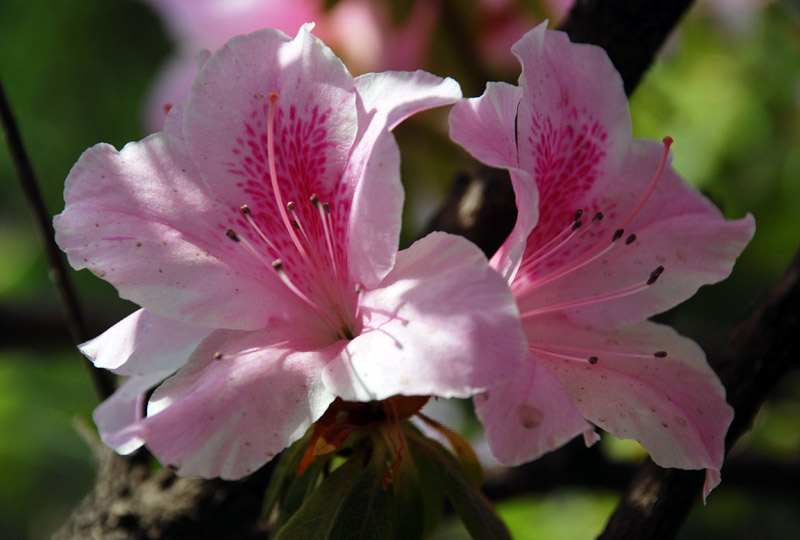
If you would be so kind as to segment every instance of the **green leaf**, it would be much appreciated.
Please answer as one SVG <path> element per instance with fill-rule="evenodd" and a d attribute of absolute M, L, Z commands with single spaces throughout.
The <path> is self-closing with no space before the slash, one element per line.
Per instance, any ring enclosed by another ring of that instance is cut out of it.
<path fill-rule="evenodd" d="M 418 464 L 409 450 L 405 449 L 403 456 L 401 466 L 391 485 L 395 496 L 396 527 L 395 536 L 396 540 L 410 540 L 427 537 L 434 531 L 441 518 L 443 495 L 438 481 L 430 481 L 434 476 L 433 471 L 423 463 Z"/>
<path fill-rule="evenodd" d="M 285 496 L 289 486 L 297 477 L 295 472 L 309 443 L 311 433 L 310 429 L 307 434 L 281 453 L 266 492 L 262 512 L 262 516 L 267 521 L 279 500 Z"/>
<path fill-rule="evenodd" d="M 509 531 L 482 493 L 474 487 L 454 458 L 446 449 L 437 442 L 420 435 L 409 436 L 409 448 L 417 464 L 426 463 L 432 470 L 439 482 L 444 493 L 461 519 L 470 536 L 475 540 L 512 540 Z"/>
<path fill-rule="evenodd" d="M 326 460 L 317 460 L 309 466 L 303 474 L 290 480 L 286 489 L 285 494 L 281 501 L 278 523 L 280 528 L 289 521 L 292 517 L 302 506 L 306 500 L 314 491 L 318 484 L 318 480 L 326 464 Z"/>
<path fill-rule="evenodd" d="M 376 444 L 365 466 L 367 450 L 364 446 L 357 449 L 348 461 L 326 478 L 278 533 L 275 540 L 317 539 L 322 540 L 384 540 L 394 538 L 395 520 L 393 492 L 382 487 L 386 458 L 385 447 Z"/>

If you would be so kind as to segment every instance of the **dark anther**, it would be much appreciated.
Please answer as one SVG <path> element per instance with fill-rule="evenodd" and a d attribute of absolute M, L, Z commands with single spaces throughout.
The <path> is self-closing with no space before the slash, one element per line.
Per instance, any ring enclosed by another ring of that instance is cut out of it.
<path fill-rule="evenodd" d="M 238 236 L 231 228 L 226 231 L 226 235 L 232 240 L 236 242 L 239 242 L 240 240 Z"/>
<path fill-rule="evenodd" d="M 571 230 L 574 231 L 581 227 L 582 223 L 582 222 L 578 220 L 573 223 Z"/>
<path fill-rule="evenodd" d="M 310 202 L 316 207 L 317 207 L 319 203 L 319 199 L 316 194 L 312 194 L 310 197 Z"/>
<path fill-rule="evenodd" d="M 330 212 L 331 208 L 329 203 L 327 202 L 325 202 L 322 204 L 323 210 L 325 213 L 326 214 L 330 214 Z"/>
<path fill-rule="evenodd" d="M 281 259 L 275 259 L 271 264 L 273 268 L 276 272 L 279 272 L 283 270 L 283 264 Z"/>
<path fill-rule="evenodd" d="M 249 205 L 243 205 L 240 207 L 240 211 L 246 216 L 250 216 L 252 213 L 248 206 Z"/>
<path fill-rule="evenodd" d="M 582 209 L 578 209 L 575 213 L 574 217 L 574 221 L 577 222 L 581 219 L 583 212 L 583 210 Z"/>
<path fill-rule="evenodd" d="M 593 365 L 594 365 L 598 363 L 598 357 L 596 356 L 593 356 L 589 357 L 588 362 Z"/>
<path fill-rule="evenodd" d="M 612 238 L 612 243 L 617 241 L 618 240 L 622 237 L 624 233 L 624 229 L 620 229 L 622 228 L 616 230 Z"/>
<path fill-rule="evenodd" d="M 602 220 L 603 218 L 604 217 L 602 212 L 597 212 L 594 216 L 592 220 L 594 222 L 598 222 Z"/>
<path fill-rule="evenodd" d="M 668 353 L 665 351 L 658 351 L 654 353 L 653 356 L 657 358 L 664 358 L 668 356 Z"/>
<path fill-rule="evenodd" d="M 664 267 L 663 266 L 659 266 L 659 267 L 652 271 L 647 281 L 647 285 L 652 285 L 664 271 Z"/>
<path fill-rule="evenodd" d="M 630 245 L 631 244 L 635 241 L 637 237 L 636 234 L 630 234 L 627 238 L 625 242 L 626 245 Z"/>

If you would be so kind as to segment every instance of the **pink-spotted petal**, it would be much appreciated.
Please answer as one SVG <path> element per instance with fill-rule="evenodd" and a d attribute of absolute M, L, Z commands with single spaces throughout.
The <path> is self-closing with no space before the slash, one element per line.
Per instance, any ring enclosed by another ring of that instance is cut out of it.
<path fill-rule="evenodd" d="M 526 276 L 521 272 L 515 285 L 521 311 L 525 313 L 584 299 L 591 300 L 638 284 L 644 285 L 655 268 L 663 265 L 664 271 L 653 284 L 636 293 L 564 310 L 574 321 L 606 328 L 638 321 L 668 309 L 692 296 L 700 286 L 717 282 L 729 275 L 736 259 L 754 234 L 755 226 L 751 215 L 739 220 L 726 220 L 715 207 L 669 167 L 662 174 L 652 194 L 626 227 L 626 233 L 606 252 L 596 258 L 580 254 L 597 253 L 610 246 L 614 230 L 624 224 L 643 198 L 657 169 L 663 147 L 654 141 L 636 140 L 616 187 L 603 194 L 595 193 L 592 205 L 601 206 L 605 200 L 614 200 L 614 210 L 607 213 L 600 224 L 587 221 L 586 230 L 570 244 L 575 248 L 549 257 Z M 589 263 L 574 271 L 564 272 L 582 260 Z M 533 288 L 523 285 L 530 280 Z"/>
<path fill-rule="evenodd" d="M 86 151 L 70 172 L 65 189 L 66 209 L 54 219 L 57 243 L 66 253 L 74 269 L 86 268 L 115 286 L 122 297 L 135 302 L 155 314 L 193 324 L 217 328 L 260 328 L 267 324 L 270 317 L 287 313 L 295 304 L 276 276 L 225 236 L 225 225 L 220 222 L 222 209 L 199 182 L 199 174 L 189 158 L 181 141 L 165 133 L 158 133 L 136 143 L 129 143 L 119 152 L 109 145 L 99 144 Z"/>
<path fill-rule="evenodd" d="M 393 395 L 434 395 L 442 397 L 468 397 L 513 374 L 524 356 L 524 337 L 521 332 L 516 308 L 507 286 L 501 276 L 489 268 L 486 260 L 478 248 L 462 238 L 442 233 L 433 233 L 398 254 L 397 264 L 377 289 L 364 292 L 361 306 L 364 316 L 364 327 L 360 335 L 348 344 L 341 358 L 326 367 L 325 380 L 330 389 L 345 400 L 366 401 L 384 399 Z"/>
<path fill-rule="evenodd" d="M 136 375 L 129 378 L 107 399 L 95 409 L 92 416 L 96 425 L 102 442 L 120 454 L 125 455 L 132 453 L 144 444 L 138 423 L 143 417 L 147 392 L 172 374 L 175 370 L 152 371 L 144 375 Z"/>
<path fill-rule="evenodd" d="M 631 140 L 630 115 L 621 79 L 603 49 L 590 45 L 572 44 L 565 33 L 547 30 L 543 24 L 528 32 L 512 49 L 524 67 L 519 81 L 524 90 L 519 109 L 518 126 L 519 166 L 533 175 L 539 191 L 539 221 L 529 240 L 529 250 L 542 244 L 567 225 L 561 219 L 562 215 L 569 219 L 580 207 L 582 194 L 597 184 L 605 186 L 618 181 L 617 176 L 625 160 Z"/>
<path fill-rule="evenodd" d="M 461 97 L 460 86 L 450 78 L 444 79 L 421 71 L 372 73 L 356 78 L 356 87 L 369 122 L 362 125 L 358 142 L 353 150 L 344 180 L 354 191 L 353 201 L 347 235 L 349 239 L 348 250 L 349 269 L 354 280 L 368 288 L 376 287 L 393 266 L 397 252 L 404 194 L 400 178 L 400 160 L 399 151 L 390 130 L 409 116 L 426 109 L 450 104 Z"/>
<path fill-rule="evenodd" d="M 116 324 L 97 337 L 83 344 L 79 348 L 94 364 L 98 368 L 108 369 L 120 375 L 141 375 L 153 372 L 166 370 L 170 373 L 182 366 L 201 342 L 213 331 L 209 328 L 187 325 L 180 322 L 155 315 L 142 308 Z"/>
<path fill-rule="evenodd" d="M 523 94 L 522 88 L 502 83 L 488 83 L 484 95 L 457 103 L 450 115 L 450 137 L 478 160 L 492 167 L 504 168 L 509 171 L 515 193 L 518 210 L 517 222 L 510 235 L 492 258 L 492 266 L 510 282 L 513 278 L 523 253 L 525 242 L 539 217 L 538 191 L 530 173 L 520 168 L 516 137 L 516 127 L 518 107 Z"/>
<path fill-rule="evenodd" d="M 341 347 L 317 350 L 313 342 L 304 347 L 292 339 L 297 333 L 291 328 L 276 325 L 267 330 L 256 332 L 220 331 L 213 334 L 199 347 L 186 366 L 159 387 L 150 400 L 146 417 L 138 425 L 139 435 L 161 462 L 177 467 L 180 475 L 235 479 L 250 474 L 287 446 L 301 437 L 312 423 L 319 418 L 335 397 L 321 384 L 320 375 L 323 365 L 339 354 Z"/>
<path fill-rule="evenodd" d="M 620 438 L 638 440 L 659 466 L 689 469 L 708 469 L 707 492 L 714 487 L 724 456 L 724 437 L 733 416 L 733 410 L 725 401 L 725 390 L 706 362 L 704 354 L 696 343 L 679 335 L 669 327 L 647 321 L 605 332 L 575 326 L 562 317 L 554 317 L 526 326 L 526 331 L 532 346 L 553 354 L 536 353 L 566 389 L 576 407 L 586 419 Z M 553 336 L 569 335 L 568 345 L 552 345 Z"/>
<path fill-rule="evenodd" d="M 512 466 L 521 464 L 538 458 L 544 454 L 561 446 L 581 433 L 593 431 L 593 427 L 585 421 L 572 402 L 561 384 L 536 357 L 529 354 L 526 360 L 517 372 L 509 379 L 491 387 L 488 392 L 474 396 L 476 413 L 484 428 L 492 452 L 501 464 Z"/>

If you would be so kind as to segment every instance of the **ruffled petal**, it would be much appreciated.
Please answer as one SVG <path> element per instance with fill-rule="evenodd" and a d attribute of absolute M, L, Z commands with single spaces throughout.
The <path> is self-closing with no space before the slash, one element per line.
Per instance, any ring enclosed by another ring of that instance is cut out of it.
<path fill-rule="evenodd" d="M 125 455 L 129 454 L 141 447 L 144 443 L 138 423 L 143 417 L 147 392 L 172 374 L 175 370 L 151 371 L 144 375 L 132 376 L 116 390 L 114 394 L 107 399 L 95 409 L 92 416 L 97 427 L 102 442 L 120 454 Z"/>
<path fill-rule="evenodd" d="M 599 190 L 617 181 L 617 176 L 626 158 L 631 139 L 631 127 L 627 101 L 620 76 L 602 48 L 592 45 L 572 44 L 565 33 L 546 30 L 546 24 L 542 24 L 529 32 L 511 48 L 523 66 L 520 84 L 524 90 L 519 109 L 518 124 L 519 167 L 532 174 L 538 188 L 540 217 L 529 241 L 528 250 L 537 248 L 569 224 L 569 220 L 581 204 L 584 192 L 596 186 Z M 594 210 L 583 207 L 587 213 Z"/>
<path fill-rule="evenodd" d="M 404 194 L 400 178 L 400 159 L 398 147 L 389 131 L 409 116 L 430 108 L 451 104 L 461 97 L 459 84 L 449 78 L 444 79 L 422 71 L 411 72 L 390 72 L 365 74 L 356 79 L 356 86 L 369 123 L 361 127 L 362 131 L 351 156 L 350 163 L 345 173 L 344 181 L 353 187 L 354 195 L 347 235 L 349 239 L 348 252 L 349 268 L 354 280 L 368 288 L 376 287 L 393 266 L 397 252 Z"/>
<path fill-rule="evenodd" d="M 199 182 L 199 173 L 189 158 L 181 141 L 165 133 L 158 133 L 136 143 L 130 143 L 118 152 L 111 145 L 99 144 L 85 151 L 68 176 L 65 189 L 66 210 L 54 218 L 57 243 L 66 253 L 74 269 L 87 268 L 116 287 L 121 297 L 131 300 L 158 315 L 208 327 L 246 329 L 263 327 L 272 316 L 283 315 L 297 303 L 270 269 L 236 245 L 225 235 L 226 225 L 222 221 L 223 210 Z"/>
<path fill-rule="evenodd" d="M 530 355 L 513 377 L 490 388 L 488 392 L 474 396 L 476 414 L 483 425 L 492 452 L 501 464 L 512 466 L 518 465 L 538 458 L 544 454 L 561 446 L 579 434 L 594 429 L 583 418 L 573 404 L 561 384 L 535 356 Z"/>
<path fill-rule="evenodd" d="M 507 286 L 501 276 L 489 268 L 485 258 L 478 248 L 462 238 L 442 233 L 433 233 L 398 254 L 397 264 L 377 289 L 364 292 L 361 304 L 365 324 L 360 334 L 348 344 L 341 358 L 327 366 L 324 379 L 330 389 L 345 400 L 358 401 L 380 400 L 395 395 L 434 395 L 442 397 L 468 397 L 512 375 L 524 357 L 525 341 L 519 325 L 517 310 Z"/>
<path fill-rule="evenodd" d="M 654 141 L 636 140 L 617 185 L 606 194 L 596 194 L 597 200 L 614 200 L 614 210 L 608 212 L 601 223 L 588 223 L 583 236 L 573 242 L 576 252 L 560 252 L 545 259 L 552 268 L 539 265 L 531 275 L 519 275 L 520 282 L 530 280 L 536 286 L 532 290 L 515 283 L 515 291 L 526 290 L 518 295 L 521 312 L 566 304 L 574 300 L 602 298 L 604 294 L 646 282 L 654 269 L 663 265 L 664 270 L 655 283 L 634 294 L 564 310 L 576 322 L 606 328 L 636 322 L 675 306 L 693 295 L 700 286 L 717 282 L 729 275 L 737 258 L 754 234 L 755 226 L 752 216 L 737 220 L 728 220 L 706 199 L 669 167 L 665 170 L 647 201 L 626 228 L 625 234 L 612 248 L 593 260 L 589 255 L 610 246 L 615 229 L 625 222 L 643 198 L 657 169 L 664 148 Z M 562 272 L 581 259 L 589 264 L 569 273 Z M 636 239 L 629 244 L 627 240 L 633 232 Z"/>
<path fill-rule="evenodd" d="M 704 354 L 696 343 L 679 335 L 669 327 L 650 322 L 645 322 L 605 332 L 574 326 L 560 316 L 525 326 L 532 347 L 551 351 L 550 356 L 542 352 L 536 353 L 564 387 L 577 408 L 586 419 L 620 438 L 638 440 L 659 466 L 687 469 L 708 469 L 707 492 L 714 487 L 713 479 L 718 478 L 724 455 L 724 437 L 733 416 L 733 410 L 725 401 L 725 390 L 706 362 Z M 569 336 L 568 345 L 552 345 L 553 336 Z M 597 357 L 593 365 L 587 359 Z"/>
<path fill-rule="evenodd" d="M 155 315 L 142 308 L 116 324 L 97 337 L 81 345 L 78 349 L 94 363 L 95 367 L 107 369 L 121 375 L 143 375 L 148 373 L 166 371 L 172 373 L 184 364 L 195 349 L 213 330 L 208 328 L 187 325 L 180 322 Z"/>
<path fill-rule="evenodd" d="M 301 437 L 312 423 L 320 417 L 334 398 L 320 381 L 322 366 L 341 352 L 341 346 L 318 350 L 316 344 L 296 339 L 295 328 L 276 325 L 258 332 L 219 331 L 213 334 L 203 343 L 185 366 L 156 390 L 148 404 L 147 417 L 137 424 L 138 434 L 161 462 L 176 467 L 181 475 L 235 479 L 250 474 L 287 446 Z"/>
<path fill-rule="evenodd" d="M 522 256 L 526 240 L 537 222 L 539 214 L 539 200 L 537 187 L 530 173 L 519 168 L 519 157 L 517 152 L 516 127 L 519 103 L 523 93 L 522 88 L 503 83 L 488 83 L 483 96 L 456 103 L 450 115 L 450 137 L 478 160 L 492 167 L 503 168 L 509 171 L 515 193 L 518 211 L 517 220 L 512 232 L 492 258 L 492 266 L 510 282 L 515 274 Z"/>
<path fill-rule="evenodd" d="M 308 273 L 300 270 L 310 264 L 304 252 L 327 251 L 324 229 L 318 210 L 310 201 L 312 194 L 331 206 L 330 231 L 338 257 L 345 258 L 347 244 L 346 231 L 353 187 L 341 181 L 359 125 L 354 81 L 340 60 L 305 25 L 293 40 L 276 30 L 265 30 L 234 38 L 216 52 L 204 65 L 185 104 L 183 131 L 189 153 L 197 164 L 210 191 L 223 203 L 225 220 L 236 233 L 248 237 L 267 261 L 282 258 L 287 272 L 302 282 Z M 241 214 L 241 205 L 247 205 L 261 233 Z M 271 146 L 274 152 L 275 179 L 271 174 L 269 133 L 271 128 L 274 134 Z M 296 220 L 308 236 L 307 245 L 299 247 L 304 235 L 293 228 L 291 220 Z M 296 217 L 290 217 L 286 207 L 289 202 L 296 203 Z"/>

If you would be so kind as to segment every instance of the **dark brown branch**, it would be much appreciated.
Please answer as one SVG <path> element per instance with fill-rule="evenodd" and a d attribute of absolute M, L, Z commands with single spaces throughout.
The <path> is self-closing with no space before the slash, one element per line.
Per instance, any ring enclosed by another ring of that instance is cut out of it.
<path fill-rule="evenodd" d="M 598 0 L 577 0 L 568 17 L 562 25 L 561 29 L 567 32 L 573 42 L 590 43 L 604 48 L 623 79 L 626 93 L 631 94 L 650 65 L 666 39 L 692 3 L 692 0 L 634 0 L 620 1 Z"/>
<path fill-rule="evenodd" d="M 757 411 L 775 385 L 786 373 L 800 366 L 800 252 L 799 250 L 785 274 L 762 303 L 730 335 L 725 352 L 720 357 L 709 359 L 726 388 L 729 402 L 737 413 L 726 437 L 726 450 L 730 449 L 744 432 L 748 430 Z M 649 462 L 640 469 L 600 538 L 606 540 L 633 538 L 645 540 L 673 538 L 694 504 L 698 501 L 704 472 L 660 468 Z"/>
<path fill-rule="evenodd" d="M 44 248 L 50 271 L 50 277 L 56 288 L 72 339 L 77 344 L 85 342 L 89 337 L 78 300 L 69 278 L 62 254 L 54 240 L 54 232 L 49 213 L 47 211 L 32 167 L 24 147 L 20 133 L 5 94 L 1 80 L 0 83 L 0 118 L 11 157 L 20 183 L 31 211 Z M 90 372 L 95 389 L 101 398 L 106 398 L 114 392 L 115 386 L 113 377 L 108 371 L 96 369 L 88 360 L 83 360 Z"/>

